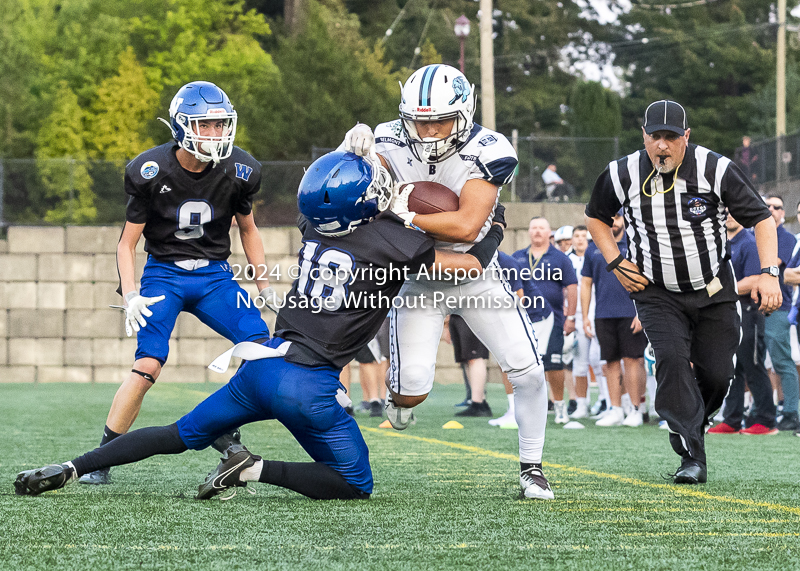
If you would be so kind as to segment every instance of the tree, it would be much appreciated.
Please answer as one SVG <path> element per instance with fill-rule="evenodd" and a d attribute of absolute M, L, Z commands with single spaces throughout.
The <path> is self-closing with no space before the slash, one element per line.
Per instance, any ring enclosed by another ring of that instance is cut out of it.
<path fill-rule="evenodd" d="M 45 190 L 44 197 L 52 205 L 44 217 L 47 222 L 63 224 L 68 223 L 79 224 L 93 221 L 97 213 L 91 188 L 92 181 L 89 175 L 86 163 L 88 156 L 84 143 L 84 113 L 79 106 L 77 95 L 71 90 L 66 81 L 61 81 L 55 95 L 55 100 L 51 114 L 44 120 L 38 135 L 36 155 L 37 161 L 37 168 Z"/>

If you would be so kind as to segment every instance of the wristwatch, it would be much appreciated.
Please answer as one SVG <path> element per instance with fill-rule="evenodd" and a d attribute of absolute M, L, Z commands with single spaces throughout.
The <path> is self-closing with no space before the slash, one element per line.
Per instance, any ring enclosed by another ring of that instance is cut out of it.
<path fill-rule="evenodd" d="M 773 277 L 779 277 L 780 273 L 779 272 L 779 267 L 775 265 L 764 268 L 761 269 L 761 274 L 768 274 Z"/>

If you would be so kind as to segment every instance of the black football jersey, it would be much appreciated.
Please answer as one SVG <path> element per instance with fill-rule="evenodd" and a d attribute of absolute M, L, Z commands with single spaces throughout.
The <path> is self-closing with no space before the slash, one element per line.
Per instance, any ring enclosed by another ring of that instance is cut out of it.
<path fill-rule="evenodd" d="M 230 157 L 219 162 L 216 166 L 210 165 L 199 176 L 184 169 L 179 163 L 175 154 L 179 146 L 175 141 L 147 150 L 130 162 L 126 168 L 124 188 L 129 197 L 125 220 L 134 223 L 144 223 L 145 250 L 157 259 L 167 261 L 197 259 L 226 260 L 230 255 L 230 229 L 232 218 L 237 212 L 245 215 L 251 213 L 253 196 L 259 191 L 261 183 L 261 164 L 242 149 L 235 147 Z"/>
<path fill-rule="evenodd" d="M 405 279 L 416 275 L 420 268 L 432 266 L 435 257 L 434 240 L 422 232 L 406 228 L 399 218 L 389 213 L 341 237 L 330 237 L 319 234 L 303 219 L 299 227 L 303 233 L 303 245 L 299 254 L 300 277 L 295 281 L 277 318 L 275 335 L 294 342 L 285 359 L 308 366 L 327 365 L 342 367 L 352 360 L 358 351 L 376 335 Z"/>

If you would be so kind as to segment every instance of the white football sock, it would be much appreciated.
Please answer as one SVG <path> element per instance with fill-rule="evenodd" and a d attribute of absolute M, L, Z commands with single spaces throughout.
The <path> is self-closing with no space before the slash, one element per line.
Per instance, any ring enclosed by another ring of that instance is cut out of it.
<path fill-rule="evenodd" d="M 263 469 L 263 460 L 259 460 L 252 466 L 245 469 L 241 472 L 239 477 L 241 482 L 254 481 L 259 481 L 260 476 Z"/>
<path fill-rule="evenodd" d="M 542 368 L 535 368 L 517 377 L 508 376 L 510 381 L 514 387 L 514 404 L 515 418 L 519 428 L 519 450 L 520 462 L 527 463 L 541 463 L 545 437 L 545 430 L 547 419 L 547 386 Z"/>

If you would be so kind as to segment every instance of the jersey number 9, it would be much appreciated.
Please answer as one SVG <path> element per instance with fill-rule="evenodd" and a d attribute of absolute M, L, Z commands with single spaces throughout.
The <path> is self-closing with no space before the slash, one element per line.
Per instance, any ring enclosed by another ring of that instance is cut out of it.
<path fill-rule="evenodd" d="M 178 239 L 185 240 L 200 238 L 204 235 L 204 230 L 203 225 L 211 221 L 213 212 L 212 208 L 208 202 L 193 200 L 184 202 L 178 209 L 178 229 L 174 234 Z"/>

